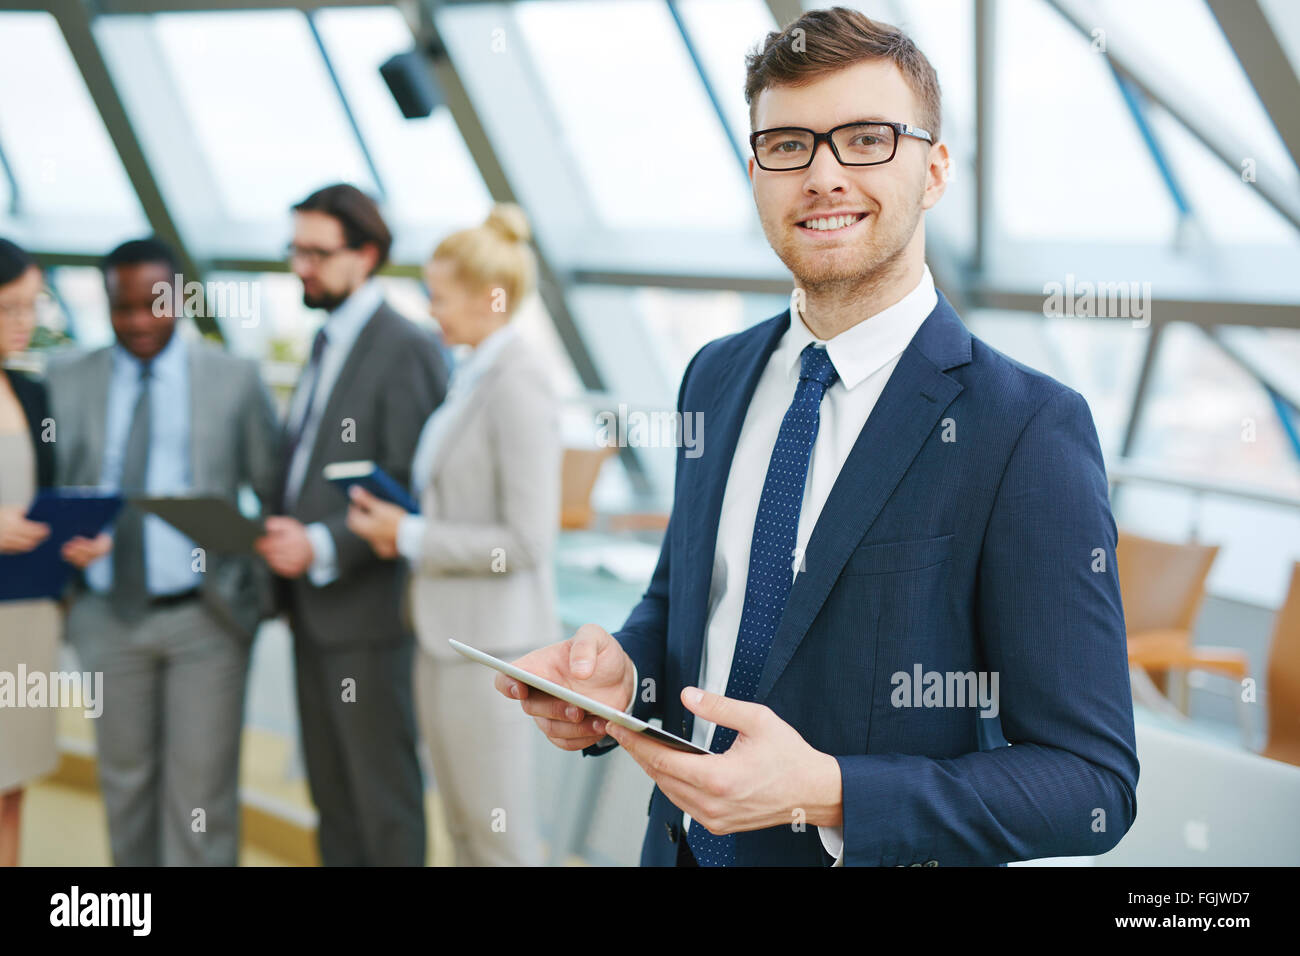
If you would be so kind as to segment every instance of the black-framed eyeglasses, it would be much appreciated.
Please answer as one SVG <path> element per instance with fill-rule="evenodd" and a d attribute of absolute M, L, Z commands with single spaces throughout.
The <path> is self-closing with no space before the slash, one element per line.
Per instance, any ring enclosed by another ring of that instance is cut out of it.
<path fill-rule="evenodd" d="M 291 242 L 287 246 L 285 252 L 286 258 L 290 261 L 298 260 L 306 262 L 314 266 L 340 253 L 353 247 L 345 245 L 332 249 L 324 249 L 299 245 Z"/>
<path fill-rule="evenodd" d="M 906 135 L 933 144 L 932 135 L 927 131 L 904 123 L 892 122 L 856 122 L 841 125 L 823 133 L 800 127 L 784 127 L 765 129 L 752 133 L 749 139 L 755 160 L 760 168 L 772 171 L 787 171 L 810 167 L 818 142 L 827 142 L 837 161 L 843 166 L 872 166 L 890 162 L 896 154 L 899 138 Z"/>

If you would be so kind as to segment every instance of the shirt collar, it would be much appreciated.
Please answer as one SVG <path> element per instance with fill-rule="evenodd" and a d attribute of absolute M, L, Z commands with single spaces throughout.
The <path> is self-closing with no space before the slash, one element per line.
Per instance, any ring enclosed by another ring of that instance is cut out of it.
<path fill-rule="evenodd" d="M 840 380 L 848 390 L 853 388 L 884 366 L 904 350 L 921 325 L 937 305 L 937 296 L 927 264 L 916 287 L 896 303 L 860 322 L 829 340 L 818 339 L 803 321 L 802 290 L 796 289 L 791 297 L 789 327 L 781 343 L 781 360 L 787 375 L 796 375 L 802 351 L 811 342 L 825 347 Z"/>
<path fill-rule="evenodd" d="M 168 379 L 183 369 L 186 351 L 181 328 L 177 325 L 166 345 L 150 362 L 150 376 L 157 379 Z M 143 362 L 119 342 L 114 345 L 113 360 L 119 372 L 129 371 L 133 377 L 138 379 Z"/>
<path fill-rule="evenodd" d="M 452 378 L 452 384 L 460 389 L 469 386 L 490 368 L 500 354 L 517 336 L 518 329 L 514 322 L 507 322 L 505 325 L 491 333 L 472 349 L 466 357 L 456 365 Z"/>
<path fill-rule="evenodd" d="M 349 344 L 354 341 L 368 320 L 379 308 L 383 300 L 383 290 L 378 280 L 372 277 L 362 284 L 342 303 L 330 313 L 324 326 L 331 346 Z"/>

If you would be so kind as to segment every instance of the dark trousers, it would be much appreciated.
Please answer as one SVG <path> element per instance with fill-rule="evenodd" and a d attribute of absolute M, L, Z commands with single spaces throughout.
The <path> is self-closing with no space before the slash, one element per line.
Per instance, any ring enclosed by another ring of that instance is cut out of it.
<path fill-rule="evenodd" d="M 323 866 L 389 865 L 425 865 L 426 831 L 422 782 L 417 753 L 412 676 L 413 638 L 396 645 L 322 649 L 295 627 L 294 641 L 297 694 L 304 759 L 311 795 L 319 814 L 318 839 Z"/>

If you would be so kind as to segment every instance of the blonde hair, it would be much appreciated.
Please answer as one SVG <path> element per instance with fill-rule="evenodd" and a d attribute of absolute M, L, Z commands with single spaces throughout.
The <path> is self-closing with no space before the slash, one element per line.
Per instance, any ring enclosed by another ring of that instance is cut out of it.
<path fill-rule="evenodd" d="M 500 289 L 504 292 L 506 315 L 512 315 L 521 301 L 535 289 L 537 268 L 535 253 L 530 246 L 531 230 L 526 214 L 518 205 L 511 203 L 496 203 L 483 224 L 456 232 L 443 239 L 434 250 L 432 260 L 452 262 L 458 279 L 474 290 Z"/>

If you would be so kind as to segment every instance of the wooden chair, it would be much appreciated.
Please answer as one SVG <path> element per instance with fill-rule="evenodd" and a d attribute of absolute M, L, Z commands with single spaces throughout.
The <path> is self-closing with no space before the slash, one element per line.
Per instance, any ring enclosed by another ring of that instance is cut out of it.
<path fill-rule="evenodd" d="M 591 526 L 594 516 L 591 504 L 591 495 L 604 462 L 617 451 L 612 447 L 593 448 L 565 448 L 562 460 L 561 524 L 562 530 L 581 530 Z"/>
<path fill-rule="evenodd" d="M 1285 602 L 1279 610 L 1273 630 L 1268 668 L 1268 736 L 1263 755 L 1272 759 L 1300 765 L 1300 561 L 1293 565 L 1289 588 Z"/>
<path fill-rule="evenodd" d="M 1186 675 L 1192 671 L 1210 672 L 1235 681 L 1239 688 L 1235 695 L 1244 738 L 1249 735 L 1249 721 L 1240 698 L 1239 684 L 1249 673 L 1248 657 L 1236 648 L 1192 646 L 1192 633 L 1205 591 L 1205 584 L 1219 546 L 1193 543 L 1175 544 L 1120 531 L 1117 549 L 1117 560 L 1127 634 L 1130 668 L 1140 668 L 1163 694 L 1170 696 L 1165 676 L 1171 671 L 1181 675 L 1172 698 L 1177 711 L 1186 715 L 1188 692 Z"/>

